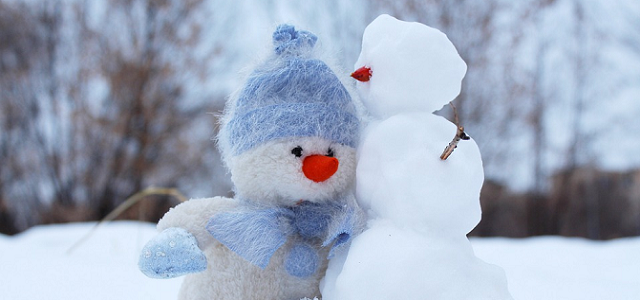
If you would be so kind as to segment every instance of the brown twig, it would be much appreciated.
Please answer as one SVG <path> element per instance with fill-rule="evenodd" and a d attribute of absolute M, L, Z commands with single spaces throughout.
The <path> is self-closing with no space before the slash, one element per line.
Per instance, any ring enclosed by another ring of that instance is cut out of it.
<path fill-rule="evenodd" d="M 464 127 L 460 124 L 456 108 L 451 101 L 449 104 L 452 108 L 454 115 L 454 123 L 457 128 L 456 134 L 452 140 L 444 150 L 440 157 L 441 160 L 446 160 L 453 152 L 457 146 L 460 140 L 469 140 L 470 138 L 464 131 Z"/>
<path fill-rule="evenodd" d="M 140 201 L 144 198 L 148 196 L 155 195 L 163 195 L 172 196 L 176 198 L 181 202 L 187 201 L 186 197 L 175 188 L 155 188 L 151 187 L 141 191 L 133 195 L 128 198 L 121 204 L 112 211 L 95 225 L 92 228 L 92 229 L 67 250 L 67 254 L 71 254 L 71 252 L 89 238 L 95 231 L 98 227 L 107 222 L 110 222 L 132 206 Z"/>

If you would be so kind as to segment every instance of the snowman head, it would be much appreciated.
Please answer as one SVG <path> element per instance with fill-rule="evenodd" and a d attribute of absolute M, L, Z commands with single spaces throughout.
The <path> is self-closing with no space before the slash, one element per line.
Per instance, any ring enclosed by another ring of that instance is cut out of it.
<path fill-rule="evenodd" d="M 319 202 L 331 200 L 352 185 L 355 174 L 355 147 L 358 139 L 359 123 L 354 104 L 348 92 L 334 73 L 325 63 L 314 57 L 313 48 L 317 39 L 314 34 L 304 31 L 297 31 L 291 25 L 280 25 L 273 35 L 274 53 L 249 76 L 245 85 L 227 107 L 218 140 L 225 161 L 231 172 L 237 196 L 256 202 L 268 204 L 291 205 L 301 200 Z"/>
<path fill-rule="evenodd" d="M 453 100 L 460 92 L 462 80 L 466 72 L 466 65 L 446 35 L 438 30 L 416 22 L 404 22 L 387 15 L 380 15 L 364 31 L 361 53 L 355 65 L 356 71 L 351 75 L 359 81 L 356 86 L 365 105 L 374 118 L 385 119 L 395 114 L 421 112 L 434 112 Z"/>

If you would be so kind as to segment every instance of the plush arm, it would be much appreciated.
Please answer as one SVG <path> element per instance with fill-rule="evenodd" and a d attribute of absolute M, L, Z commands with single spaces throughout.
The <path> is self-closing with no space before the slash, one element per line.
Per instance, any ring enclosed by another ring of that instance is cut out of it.
<path fill-rule="evenodd" d="M 216 198 L 194 199 L 185 202 L 171 209 L 159 222 L 157 227 L 161 232 L 146 244 L 139 258 L 139 268 L 146 275 L 153 278 L 171 278 L 181 276 L 186 274 L 204 271 L 207 267 L 207 260 L 203 251 L 217 243 L 207 231 L 205 227 L 210 216 L 238 205 L 232 198 L 214 197 Z"/>
<path fill-rule="evenodd" d="M 198 243 L 199 249 L 205 250 L 219 243 L 207 232 L 206 227 L 209 220 L 212 216 L 225 211 L 233 210 L 238 206 L 238 202 L 233 199 L 222 197 L 216 197 L 212 198 L 191 199 L 171 209 L 158 223 L 157 228 L 161 231 L 173 227 L 177 227 L 185 229 L 195 237 Z"/>

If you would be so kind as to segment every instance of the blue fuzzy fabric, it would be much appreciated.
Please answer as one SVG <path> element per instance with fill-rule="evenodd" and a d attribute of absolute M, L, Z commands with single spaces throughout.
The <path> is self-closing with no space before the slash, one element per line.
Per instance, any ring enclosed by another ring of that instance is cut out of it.
<path fill-rule="evenodd" d="M 294 27 L 289 25 L 280 25 L 273 36 L 275 55 L 254 71 L 247 80 L 236 101 L 232 105 L 231 115 L 221 132 L 221 138 L 229 145 L 231 154 L 238 155 L 264 142 L 287 137 L 321 137 L 338 143 L 355 147 L 357 142 L 359 130 L 359 122 L 354 104 L 349 94 L 335 74 L 325 63 L 312 57 L 312 50 L 317 39 L 314 34 L 304 31 L 296 31 Z"/>
<path fill-rule="evenodd" d="M 306 31 L 296 31 L 294 26 L 287 24 L 283 24 L 278 26 L 276 30 L 273 34 L 273 41 L 275 49 L 274 50 L 277 55 L 297 55 L 311 50 L 314 46 L 317 40 L 317 36 L 310 32 Z"/>
<path fill-rule="evenodd" d="M 282 104 L 256 109 L 234 119 L 228 125 L 231 135 L 231 145 L 236 156 L 258 145 L 271 140 L 290 137 L 321 137 L 334 142 L 354 147 L 356 146 L 358 130 L 358 119 L 353 115 L 337 110 L 333 110 L 322 104 Z"/>
<path fill-rule="evenodd" d="M 357 215 L 353 207 L 343 207 L 344 211 L 334 220 L 334 223 L 329 235 L 326 238 L 322 246 L 325 247 L 332 244 L 328 257 L 328 258 L 332 258 L 338 250 L 346 245 L 354 234 L 354 230 L 358 230 L 358 224 Z"/>
<path fill-rule="evenodd" d="M 320 259 L 316 250 L 308 245 L 300 243 L 293 246 L 285 258 L 285 269 L 290 275 L 302 278 L 308 277 L 314 274 L 317 270 L 320 264 Z"/>
<path fill-rule="evenodd" d="M 327 230 L 329 223 L 333 216 L 337 214 L 339 207 L 334 205 L 324 205 L 305 201 L 298 205 L 291 208 L 293 215 L 292 223 L 295 230 L 302 238 L 316 238 L 321 237 L 323 233 Z"/>
<path fill-rule="evenodd" d="M 211 218 L 206 226 L 207 231 L 218 241 L 240 256 L 257 266 L 264 269 L 268 264 L 270 259 L 277 249 L 283 245 L 291 231 L 287 223 L 288 218 L 292 217 L 292 212 L 286 209 L 274 208 L 273 209 L 251 210 L 245 211 L 218 213 Z"/>
<path fill-rule="evenodd" d="M 144 246 L 139 261 L 139 267 L 142 272 L 149 277 L 154 278 L 172 278 L 191 273 L 201 272 L 207 269 L 207 261 L 205 255 L 198 247 L 196 238 L 192 234 L 181 228 L 168 228 L 151 240 Z"/>
<path fill-rule="evenodd" d="M 304 202 L 291 208 L 256 208 L 249 205 L 236 211 L 220 213 L 213 216 L 208 223 L 206 228 L 212 236 L 231 250 L 251 263 L 264 269 L 273 255 L 286 241 L 290 237 L 294 235 L 308 241 L 319 237 L 323 242 L 322 247 L 331 246 L 330 257 L 339 248 L 349 241 L 356 225 L 354 208 L 348 207 L 342 200 L 337 203 L 323 204 Z M 299 270 L 289 273 L 300 278 L 299 274 L 305 274 L 312 266 L 318 264 L 311 261 L 286 262 L 290 270 Z M 306 250 L 297 249 L 289 251 L 297 251 L 293 254 L 287 253 L 287 260 L 299 258 L 305 260 L 318 255 L 316 249 L 310 248 L 316 254 L 312 255 Z"/>

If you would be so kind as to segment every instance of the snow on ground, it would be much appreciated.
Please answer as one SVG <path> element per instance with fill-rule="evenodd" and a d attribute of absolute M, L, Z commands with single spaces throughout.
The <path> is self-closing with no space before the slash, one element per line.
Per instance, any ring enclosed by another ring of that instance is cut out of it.
<path fill-rule="evenodd" d="M 36 227 L 14 237 L 0 236 L 0 298 L 15 300 L 59 299 L 63 300 L 106 299 L 176 299 L 181 279 L 160 280 L 147 278 L 137 268 L 138 255 L 145 242 L 156 234 L 154 226 L 147 223 L 118 221 L 99 227 L 89 239 L 68 255 L 67 250 L 93 227 L 94 223 L 82 223 Z M 471 238 L 476 255 L 487 262 L 501 266 L 506 272 L 511 293 L 516 300 L 594 300 L 610 299 L 623 300 L 640 298 L 640 238 L 631 238 L 602 242 L 590 241 L 582 239 L 554 237 L 541 237 L 522 239 L 490 238 Z"/>
<path fill-rule="evenodd" d="M 546 237 L 537 237 L 522 239 L 490 238 L 471 238 L 476 255 L 487 262 L 499 265 L 505 270 L 508 280 L 509 288 L 514 299 L 523 300 L 538 300 L 543 299 L 556 300 L 571 300 L 640 299 L 640 237 L 628 238 L 609 241 L 593 241 L 580 238 Z"/>
<path fill-rule="evenodd" d="M 110 299 L 175 299 L 182 279 L 152 280 L 142 274 L 137 267 L 138 256 L 145 242 L 156 234 L 154 226 L 148 223 L 128 222 L 114 222 L 97 229 L 91 237 L 69 254 L 67 252 L 70 247 L 91 229 L 93 223 L 39 226 L 14 237 L 0 236 L 0 298 L 16 300 L 61 299 L 67 300 L 82 299 Z"/>

